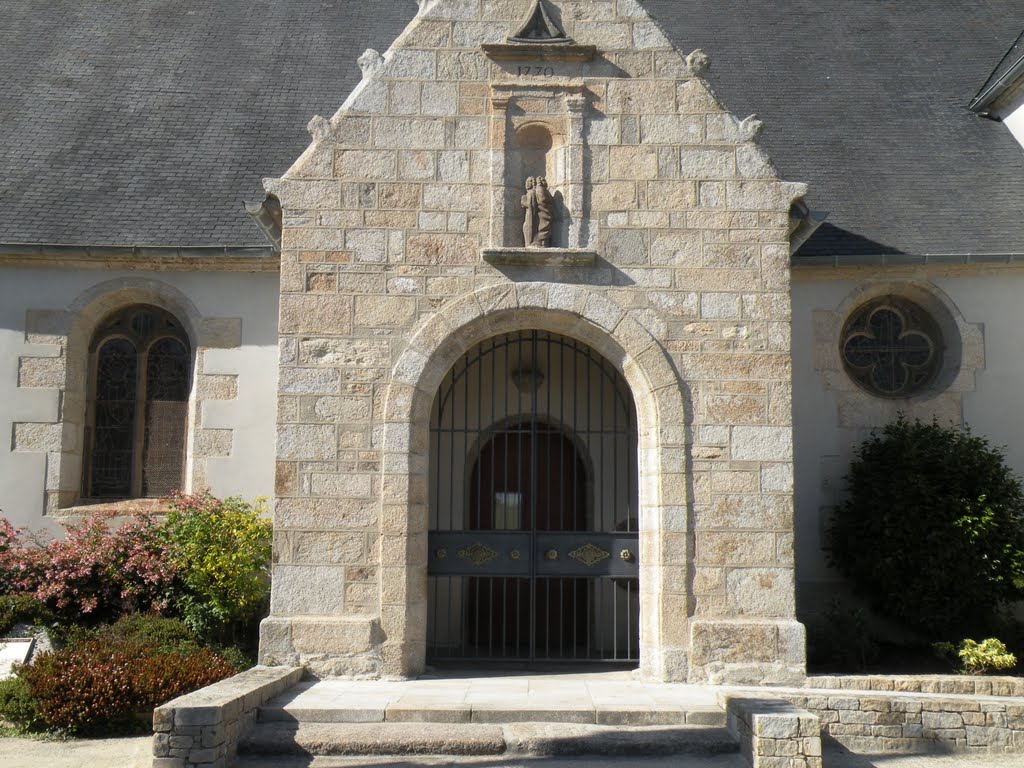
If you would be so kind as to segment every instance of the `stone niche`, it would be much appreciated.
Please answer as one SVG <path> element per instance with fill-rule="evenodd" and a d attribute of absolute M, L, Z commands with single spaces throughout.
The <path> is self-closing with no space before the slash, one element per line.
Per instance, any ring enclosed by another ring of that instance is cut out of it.
<path fill-rule="evenodd" d="M 509 263 L 536 263 L 541 260 L 565 263 L 593 263 L 597 231 L 585 213 L 584 158 L 584 116 L 587 100 L 581 81 L 497 83 L 491 85 L 491 138 L 493 151 L 491 217 L 491 245 L 484 253 L 488 260 Z M 524 212 L 521 202 L 527 177 L 545 177 L 555 202 L 555 218 L 550 249 L 526 249 L 523 230 Z"/>
<path fill-rule="evenodd" d="M 521 188 L 525 179 L 542 177 L 546 179 L 555 202 L 555 216 L 551 247 L 565 247 L 568 235 L 568 218 L 562 188 L 565 166 L 565 139 L 563 126 L 556 126 L 547 121 L 534 121 L 528 118 L 528 122 L 515 128 L 510 137 L 506 167 L 506 211 L 503 243 L 507 245 L 515 244 L 517 231 L 517 212 L 522 219 L 522 208 L 516 212 L 518 199 L 517 182 Z M 518 227 L 523 247 L 527 246 L 523 229 Z"/>

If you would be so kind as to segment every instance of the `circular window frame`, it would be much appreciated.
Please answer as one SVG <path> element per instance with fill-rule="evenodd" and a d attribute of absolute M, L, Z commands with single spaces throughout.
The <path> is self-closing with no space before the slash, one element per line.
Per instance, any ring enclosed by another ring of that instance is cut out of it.
<path fill-rule="evenodd" d="M 875 397 L 888 400 L 907 400 L 932 392 L 946 369 L 947 341 L 941 323 L 930 310 L 914 300 L 901 295 L 888 294 L 875 297 L 859 304 L 849 315 L 843 325 L 839 340 L 838 351 L 842 367 L 848 377 L 860 389 Z M 851 362 L 848 355 L 848 347 L 855 338 L 873 338 L 876 332 L 871 321 L 881 312 L 893 313 L 899 322 L 900 337 L 917 336 L 927 341 L 931 351 L 927 361 L 919 365 L 912 365 L 900 360 L 907 372 L 907 383 L 897 389 L 889 390 L 879 386 L 875 372 L 879 364 L 859 366 Z"/>

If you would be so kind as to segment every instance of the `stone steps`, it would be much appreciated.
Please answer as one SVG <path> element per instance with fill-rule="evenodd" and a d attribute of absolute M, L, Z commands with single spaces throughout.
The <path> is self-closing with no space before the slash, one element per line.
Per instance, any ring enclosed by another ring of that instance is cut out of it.
<path fill-rule="evenodd" d="M 605 674 L 569 673 L 554 675 L 499 674 L 491 677 L 471 675 L 398 681 L 306 680 L 258 707 L 251 734 L 239 745 L 239 752 L 255 766 L 265 756 L 344 759 L 383 759 L 388 756 L 420 760 L 468 760 L 500 755 L 494 766 L 525 759 L 580 760 L 602 756 L 654 760 L 662 756 L 689 755 L 693 759 L 739 754 L 738 741 L 726 731 L 726 713 L 714 692 L 699 686 L 648 684 L 620 671 Z"/>
<path fill-rule="evenodd" d="M 264 756 L 242 755 L 232 764 L 232 768 L 372 768 L 451 768 L 455 766 L 485 768 L 750 768 L 750 763 L 739 753 L 712 755 L 693 755 L 605 757 L 597 756 L 541 757 L 524 755 L 480 756 L 320 756 L 316 757 L 304 756 L 272 755 Z M 995 766 L 980 766 L 977 768 L 995 768 Z M 998 768 L 1011 768 L 1008 764 Z"/>
<path fill-rule="evenodd" d="M 239 753 L 246 755 L 364 756 L 459 755 L 581 756 L 586 755 L 619 756 L 712 755 L 737 753 L 738 743 L 725 728 L 705 725 L 603 725 L 567 722 L 511 722 L 503 725 L 479 723 L 393 722 L 360 723 L 346 722 L 290 722 L 262 722 L 239 746 Z"/>
<path fill-rule="evenodd" d="M 725 727 L 726 721 L 725 712 L 718 706 L 698 705 L 667 707 L 637 707 L 606 705 L 575 706 L 571 705 L 552 706 L 540 703 L 526 707 L 498 703 L 456 704 L 433 701 L 417 702 L 406 700 L 366 707 L 340 707 L 336 704 L 326 706 L 290 701 L 277 701 L 258 709 L 258 723 L 450 723 L 502 724 L 522 722 L 564 723 L 616 726 L 672 726 L 679 725 Z"/>

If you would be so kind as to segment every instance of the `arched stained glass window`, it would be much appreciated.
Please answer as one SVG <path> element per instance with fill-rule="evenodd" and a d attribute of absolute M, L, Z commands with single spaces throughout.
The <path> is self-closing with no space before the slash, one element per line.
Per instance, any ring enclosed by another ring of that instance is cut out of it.
<path fill-rule="evenodd" d="M 944 349 L 942 334 L 936 322 L 928 312 L 916 304 L 901 297 L 887 296 L 865 303 L 851 315 L 842 332 L 841 353 L 846 372 L 862 387 L 877 396 L 889 398 L 906 398 L 921 392 L 934 380 L 941 367 Z"/>
<path fill-rule="evenodd" d="M 91 348 L 91 383 L 86 435 L 86 454 L 83 495 L 87 498 L 105 499 L 166 496 L 171 490 L 181 488 L 184 469 L 188 403 L 191 377 L 191 352 L 188 338 L 180 322 L 166 311 L 150 306 L 133 306 L 120 311 L 103 322 L 94 336 Z"/>

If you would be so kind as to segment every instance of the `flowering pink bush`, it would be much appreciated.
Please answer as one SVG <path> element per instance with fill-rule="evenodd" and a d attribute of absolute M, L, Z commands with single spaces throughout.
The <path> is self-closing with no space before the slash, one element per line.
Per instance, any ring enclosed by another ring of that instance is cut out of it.
<path fill-rule="evenodd" d="M 21 547 L 20 534 L 6 518 L 0 518 L 0 594 L 6 594 L 11 591 L 11 584 L 14 574 L 14 562 L 16 558 L 11 552 Z"/>
<path fill-rule="evenodd" d="M 136 514 L 115 530 L 110 527 L 111 514 L 97 513 L 67 527 L 66 537 L 43 542 L 39 537 L 21 534 L 5 520 L 0 521 L 0 580 L 0 588 L 13 594 L 29 594 L 44 603 L 57 614 L 73 621 L 99 622 L 137 611 L 158 611 L 165 607 L 165 595 L 176 574 L 175 566 L 167 554 L 161 523 L 148 514 Z"/>
<path fill-rule="evenodd" d="M 264 610 L 268 601 L 272 530 L 263 498 L 250 504 L 235 496 L 220 500 L 207 491 L 192 495 L 173 493 L 167 501 L 170 511 L 166 518 L 142 513 L 136 514 L 118 527 L 113 527 L 114 513 L 97 512 L 67 526 L 64 538 L 44 539 L 42 535 L 15 529 L 8 521 L 0 517 L 0 595 L 28 596 L 41 602 L 64 625 L 95 625 L 137 612 L 180 616 L 197 635 L 225 642 L 226 633 L 247 632 Z"/>

